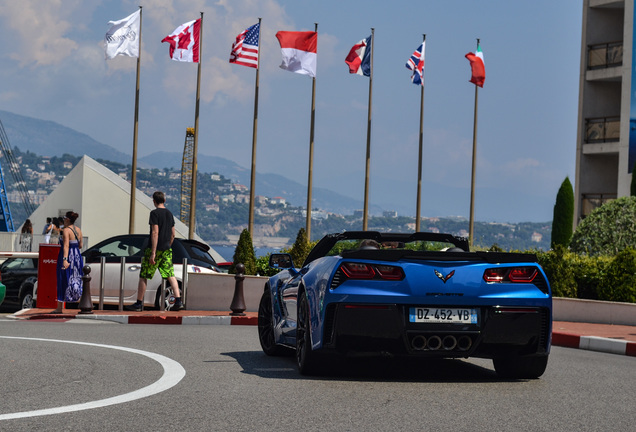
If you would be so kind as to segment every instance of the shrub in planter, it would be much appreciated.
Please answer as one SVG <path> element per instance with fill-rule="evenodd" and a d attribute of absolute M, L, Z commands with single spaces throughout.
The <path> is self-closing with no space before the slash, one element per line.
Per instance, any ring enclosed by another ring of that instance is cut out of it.
<path fill-rule="evenodd" d="M 235 265 L 242 262 L 245 266 L 245 275 L 256 275 L 256 260 L 252 240 L 248 230 L 244 229 L 241 233 L 239 239 L 233 258 L 233 262 L 228 271 L 231 275 L 236 273 Z"/>
<path fill-rule="evenodd" d="M 571 264 L 571 253 L 564 247 L 560 245 L 556 245 L 554 249 L 545 253 L 537 253 L 538 262 L 543 268 L 547 276 L 552 289 L 553 296 L 558 297 L 562 297 L 577 298 L 577 282 L 575 276 L 574 270 Z"/>
<path fill-rule="evenodd" d="M 625 302 L 636 303 L 636 250 L 632 249 L 626 249 L 615 256 L 607 267 L 607 273 L 606 277 L 602 278 L 599 287 L 599 299 L 609 301 Z"/>

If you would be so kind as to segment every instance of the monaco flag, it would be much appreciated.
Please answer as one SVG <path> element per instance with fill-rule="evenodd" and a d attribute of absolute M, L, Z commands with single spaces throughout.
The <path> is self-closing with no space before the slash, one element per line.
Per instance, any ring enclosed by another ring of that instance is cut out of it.
<path fill-rule="evenodd" d="M 169 50 L 169 54 L 172 60 L 184 62 L 199 62 L 199 40 L 200 36 L 201 18 L 181 25 L 175 29 L 172 33 L 164 38 L 161 42 L 168 42 L 170 46 Z"/>
<path fill-rule="evenodd" d="M 316 77 L 317 49 L 317 32 L 306 32 L 280 31 L 275 34 L 281 46 L 282 56 L 282 62 L 280 68 L 301 74 L 308 75 L 312 77 Z"/>
<path fill-rule="evenodd" d="M 107 22 L 110 27 L 105 36 L 104 43 L 106 59 L 111 59 L 120 54 L 132 57 L 139 57 L 140 25 L 140 21 L 141 9 L 121 20 Z"/>
<path fill-rule="evenodd" d="M 471 67 L 471 73 L 472 73 L 470 81 L 476 85 L 483 88 L 485 80 L 485 68 L 484 57 L 480 46 L 478 43 L 477 49 L 475 53 L 469 53 L 464 56 L 469 60 Z"/>

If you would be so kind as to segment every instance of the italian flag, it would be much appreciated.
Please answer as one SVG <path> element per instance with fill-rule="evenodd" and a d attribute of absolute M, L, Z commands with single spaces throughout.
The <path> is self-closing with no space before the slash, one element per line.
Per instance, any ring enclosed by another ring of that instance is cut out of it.
<path fill-rule="evenodd" d="M 484 57 L 480 46 L 479 44 L 475 53 L 469 53 L 464 56 L 470 61 L 472 75 L 470 81 L 476 85 L 483 88 L 483 86 L 485 79 L 485 70 Z"/>

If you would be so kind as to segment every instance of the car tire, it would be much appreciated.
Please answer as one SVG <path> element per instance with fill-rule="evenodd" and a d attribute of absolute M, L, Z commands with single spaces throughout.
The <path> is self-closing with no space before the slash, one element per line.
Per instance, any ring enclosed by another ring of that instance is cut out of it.
<path fill-rule="evenodd" d="M 259 303 L 258 316 L 258 332 L 260 345 L 264 353 L 269 356 L 281 356 L 290 355 L 293 351 L 286 347 L 276 344 L 275 340 L 273 318 L 273 314 L 271 292 L 267 287 L 264 291 Z"/>
<path fill-rule="evenodd" d="M 296 357 L 298 369 L 301 375 L 314 375 L 319 373 L 320 369 L 318 359 L 318 355 L 312 349 L 311 337 L 310 314 L 309 305 L 306 292 L 302 290 L 298 303 L 297 323 L 296 332 Z"/>
<path fill-rule="evenodd" d="M 25 287 L 22 291 L 19 298 L 19 302 L 21 309 L 29 309 L 35 307 L 35 302 L 33 294 L 33 286 L 29 287 Z"/>
<path fill-rule="evenodd" d="M 171 310 L 174 303 L 174 298 L 175 298 L 173 290 L 170 284 L 166 280 L 165 299 L 165 311 Z M 158 311 L 160 308 L 160 304 L 162 284 L 156 290 L 155 303 L 155 307 Z M 177 281 L 180 293 L 182 292 L 182 283 Z"/>
<path fill-rule="evenodd" d="M 522 379 L 537 379 L 545 372 L 548 361 L 548 355 L 544 356 L 525 357 L 517 356 L 498 357 L 493 359 L 493 363 L 496 373 L 500 376 L 505 378 Z"/>

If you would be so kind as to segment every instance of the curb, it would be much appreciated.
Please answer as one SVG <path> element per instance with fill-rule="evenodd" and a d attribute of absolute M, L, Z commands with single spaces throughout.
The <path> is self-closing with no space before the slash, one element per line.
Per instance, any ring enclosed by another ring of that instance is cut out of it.
<path fill-rule="evenodd" d="M 254 316 L 232 316 L 228 315 L 218 316 L 150 316 L 114 315 L 95 315 L 89 314 L 83 315 L 61 314 L 44 314 L 40 315 L 34 315 L 27 318 L 28 320 L 73 319 L 81 319 L 107 321 L 123 324 L 151 324 L 174 325 L 232 325 L 255 326 L 258 324 L 258 318 Z"/>
<path fill-rule="evenodd" d="M 629 342 L 624 340 L 620 340 L 593 336 L 583 336 L 567 333 L 552 332 L 552 345 L 557 346 L 608 353 L 631 356 L 636 357 L 636 342 Z"/>

